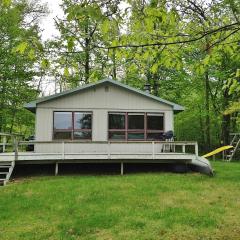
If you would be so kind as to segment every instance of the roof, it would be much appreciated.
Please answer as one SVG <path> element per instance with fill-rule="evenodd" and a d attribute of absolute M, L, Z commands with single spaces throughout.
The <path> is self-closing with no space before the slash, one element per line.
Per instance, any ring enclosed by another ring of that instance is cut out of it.
<path fill-rule="evenodd" d="M 38 103 L 42 103 L 48 101 L 62 97 L 76 93 L 100 85 L 107 83 L 126 89 L 133 92 L 149 98 L 168 105 L 172 106 L 175 112 L 179 112 L 184 110 L 184 107 L 175 103 L 166 100 L 155 96 L 146 92 L 140 90 L 129 86 L 118 81 L 110 79 L 104 79 L 102 80 L 97 82 L 84 85 L 76 88 L 52 95 L 45 97 L 40 98 L 34 101 L 28 103 L 24 105 L 25 108 L 33 112 L 35 112 Z"/>

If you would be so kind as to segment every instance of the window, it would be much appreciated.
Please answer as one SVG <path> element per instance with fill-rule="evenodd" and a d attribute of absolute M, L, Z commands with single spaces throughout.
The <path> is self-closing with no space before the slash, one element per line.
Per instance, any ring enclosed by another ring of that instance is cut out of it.
<path fill-rule="evenodd" d="M 53 135 L 53 139 L 58 140 L 74 140 L 91 139 L 92 137 L 92 113 L 88 112 L 54 112 Z"/>
<path fill-rule="evenodd" d="M 138 140 L 163 140 L 164 123 L 163 125 L 164 119 L 164 114 L 160 113 L 116 113 L 111 112 L 109 115 L 109 140 L 133 140 L 131 141 Z"/>
<path fill-rule="evenodd" d="M 63 130 L 72 129 L 72 113 L 70 112 L 55 112 L 54 115 L 54 129 L 59 129 Z"/>
<path fill-rule="evenodd" d="M 125 114 L 123 113 L 117 113 L 111 114 L 110 112 L 109 117 L 109 129 L 125 129 Z"/>
<path fill-rule="evenodd" d="M 163 114 L 156 114 L 148 113 L 147 116 L 147 129 L 150 130 L 163 130 Z"/>
<path fill-rule="evenodd" d="M 144 140 L 145 139 L 144 132 L 139 132 L 141 133 L 137 132 L 128 132 L 128 140 Z"/>
<path fill-rule="evenodd" d="M 129 113 L 127 114 L 128 120 L 128 128 L 127 139 L 130 140 L 144 140 L 145 138 L 145 134 L 144 127 L 145 129 L 144 122 L 145 114 L 143 113 Z"/>
<path fill-rule="evenodd" d="M 128 113 L 128 129 L 133 129 L 144 130 L 144 114 L 142 113 L 139 114 L 135 113 Z"/>
<path fill-rule="evenodd" d="M 124 113 L 109 113 L 108 119 L 109 129 L 109 139 L 118 140 L 125 140 L 126 136 L 125 130 L 126 120 L 126 114 Z"/>
<path fill-rule="evenodd" d="M 147 113 L 147 140 L 161 140 L 163 139 L 163 135 L 164 123 L 163 125 L 164 119 L 164 115 L 161 113 Z"/>
<path fill-rule="evenodd" d="M 91 129 L 91 124 L 92 120 L 91 122 L 92 115 L 88 113 L 80 112 L 74 112 L 74 129 Z"/>

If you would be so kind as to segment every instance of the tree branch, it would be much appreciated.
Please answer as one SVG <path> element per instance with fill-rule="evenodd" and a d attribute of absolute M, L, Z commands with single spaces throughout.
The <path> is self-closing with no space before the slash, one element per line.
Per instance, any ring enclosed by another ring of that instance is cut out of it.
<path fill-rule="evenodd" d="M 96 48 L 110 49 L 123 48 L 133 48 L 146 47 L 161 46 L 166 45 L 164 46 L 170 45 L 185 44 L 198 41 L 209 35 L 222 31 L 226 31 L 230 29 L 231 29 L 231 27 L 240 25 L 240 23 L 236 22 L 237 23 L 234 23 L 220 27 L 219 28 L 204 32 L 199 36 L 191 39 L 185 40 L 176 41 L 168 42 L 159 42 L 140 44 L 127 44 L 123 45 L 109 46 L 110 47 L 95 45 Z M 240 28 L 236 28 L 239 30 L 240 30 Z"/>

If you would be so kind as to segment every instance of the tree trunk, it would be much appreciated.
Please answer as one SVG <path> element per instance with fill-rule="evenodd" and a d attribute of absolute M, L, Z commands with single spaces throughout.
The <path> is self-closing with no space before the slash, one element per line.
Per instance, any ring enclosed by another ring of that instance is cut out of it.
<path fill-rule="evenodd" d="M 112 58 L 113 62 L 113 78 L 116 79 L 117 77 L 116 64 L 116 58 L 115 49 L 113 49 L 113 60 Z"/>
<path fill-rule="evenodd" d="M 85 58 L 84 71 L 85 69 L 84 77 L 85 75 L 85 83 L 87 84 L 89 82 L 90 70 L 90 44 L 89 31 L 88 27 L 89 29 L 88 23 L 86 23 L 85 30 Z"/>
<path fill-rule="evenodd" d="M 223 115 L 222 120 L 222 141 L 223 145 L 229 145 L 230 143 L 230 122 L 231 118 L 230 115 Z"/>
<path fill-rule="evenodd" d="M 85 66 L 84 64 L 85 72 L 85 83 L 87 84 L 89 82 L 90 68 L 90 60 L 89 45 L 89 39 L 86 39 L 85 44 L 86 42 L 85 57 Z"/>
<path fill-rule="evenodd" d="M 156 96 L 158 96 L 158 90 L 159 86 L 158 81 L 158 75 L 156 74 L 151 75 L 153 76 L 153 94 Z"/>
<path fill-rule="evenodd" d="M 199 108 L 199 114 L 200 112 L 199 117 L 199 121 L 201 133 L 201 143 L 204 144 L 205 142 L 204 126 L 202 115 L 202 110 L 200 105 Z"/>
<path fill-rule="evenodd" d="M 225 146 L 226 145 L 230 144 L 230 133 L 231 117 L 228 113 L 228 115 L 224 115 L 223 113 L 222 118 L 222 123 L 221 136 L 222 142 Z M 224 110 L 228 107 L 229 99 L 229 95 L 228 93 L 229 89 L 228 88 L 224 91 L 223 96 L 223 110 Z"/>
<path fill-rule="evenodd" d="M 208 69 L 205 73 L 205 112 L 206 110 L 205 119 L 205 135 L 206 143 L 205 141 L 206 146 L 206 150 L 209 150 L 211 146 L 211 138 L 210 133 L 211 135 L 210 118 L 210 108 L 209 95 L 210 89 L 209 80 Z"/>
<path fill-rule="evenodd" d="M 5 116 L 2 114 L 4 114 L 5 106 L 5 95 L 6 83 L 5 79 L 1 78 L 0 81 L 1 79 L 1 84 L 0 99 L 0 132 L 4 132 L 5 126 L 6 125 L 5 122 Z"/>

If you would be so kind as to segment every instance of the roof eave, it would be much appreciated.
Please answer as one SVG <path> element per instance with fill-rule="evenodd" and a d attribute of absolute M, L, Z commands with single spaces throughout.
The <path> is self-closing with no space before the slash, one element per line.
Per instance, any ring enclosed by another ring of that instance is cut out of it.
<path fill-rule="evenodd" d="M 36 101 L 31 101 L 33 102 L 30 102 L 24 105 L 24 108 L 28 110 L 33 113 L 36 113 Z"/>

